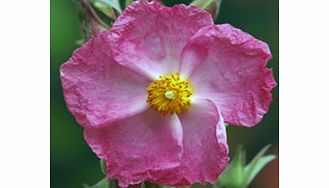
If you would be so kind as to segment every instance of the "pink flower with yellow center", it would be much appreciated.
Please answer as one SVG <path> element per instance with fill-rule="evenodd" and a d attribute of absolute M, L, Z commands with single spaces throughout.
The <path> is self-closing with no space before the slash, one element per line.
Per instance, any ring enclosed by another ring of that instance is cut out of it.
<path fill-rule="evenodd" d="M 100 33 L 74 52 L 72 58 L 61 67 L 61 76 L 65 99 L 68 107 L 77 120 L 85 129 L 85 139 L 97 156 L 106 161 L 108 179 L 118 179 L 121 187 L 148 181 L 163 185 L 189 185 L 196 182 L 203 184 L 208 182 L 214 183 L 228 163 L 228 151 L 224 122 L 248 127 L 256 125 L 268 110 L 272 98 L 271 89 L 276 85 L 270 69 L 266 68 L 266 62 L 272 58 L 267 44 L 228 24 L 215 25 L 210 15 L 206 12 L 190 6 L 178 5 L 171 8 L 163 6 L 156 2 L 149 3 L 143 0 L 131 5 L 120 15 L 111 30 Z"/>

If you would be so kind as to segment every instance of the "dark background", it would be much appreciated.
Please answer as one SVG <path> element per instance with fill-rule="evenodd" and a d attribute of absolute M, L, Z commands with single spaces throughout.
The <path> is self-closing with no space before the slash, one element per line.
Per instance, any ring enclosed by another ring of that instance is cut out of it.
<path fill-rule="evenodd" d="M 70 57 L 74 49 L 79 47 L 75 42 L 81 38 L 80 26 L 78 18 L 77 5 L 75 0 L 51 0 L 51 34 L 51 98 L 51 188 L 80 188 L 82 183 L 93 184 L 103 177 L 99 167 L 99 160 L 91 151 L 83 138 L 82 129 L 76 122 L 65 106 L 59 75 L 59 67 L 63 63 Z M 279 28 L 278 11 L 278 0 L 223 0 L 218 18 L 216 20 L 217 24 L 224 23 L 228 23 L 249 33 L 259 39 L 269 44 L 273 57 L 268 66 L 273 68 L 275 79 L 279 81 L 278 26 Z M 251 128 L 238 127 L 228 126 L 228 140 L 231 152 L 230 156 L 234 155 L 234 148 L 240 144 L 246 148 L 249 161 L 262 147 L 268 144 L 273 145 L 269 152 L 278 154 L 279 115 L 278 111 L 279 103 L 279 89 L 278 86 L 273 90 L 273 101 L 269 111 L 258 126 Z M 255 188 L 278 188 L 278 160 L 275 160 L 261 172 L 250 187 Z M 189 3 L 189 0 L 175 1 L 167 0 L 166 4 L 170 6 L 176 3 Z"/>

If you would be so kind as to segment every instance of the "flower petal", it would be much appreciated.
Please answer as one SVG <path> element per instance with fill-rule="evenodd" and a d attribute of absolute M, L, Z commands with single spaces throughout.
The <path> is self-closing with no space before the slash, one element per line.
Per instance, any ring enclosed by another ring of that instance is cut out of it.
<path fill-rule="evenodd" d="M 120 121 L 114 122 L 111 126 L 99 128 L 89 128 L 85 129 L 85 138 L 92 149 L 99 157 L 106 160 L 107 164 L 107 172 L 108 178 L 115 179 L 119 179 L 119 187 L 126 187 L 130 184 L 137 184 L 149 179 L 149 172 L 155 170 L 164 170 L 173 168 L 179 165 L 182 151 L 182 131 L 179 119 L 176 115 L 168 116 L 164 116 L 150 109 L 143 113 Z"/>
<path fill-rule="evenodd" d="M 181 185 L 190 185 L 197 182 L 204 184 L 208 182 L 215 183 L 219 175 L 226 167 L 228 160 L 228 147 L 226 141 L 226 133 L 223 120 L 216 108 L 215 104 L 209 100 L 196 100 L 187 113 L 179 116 L 183 130 L 183 154 L 180 166 L 175 169 L 168 169 L 167 171 L 155 172 L 152 173 L 152 181 L 159 184 L 176 186 Z"/>
<path fill-rule="evenodd" d="M 61 77 L 66 103 L 69 109 L 80 124 L 86 127 L 91 126 L 101 126 L 106 125 L 116 120 L 130 116 L 147 108 L 146 97 L 146 89 L 150 81 L 143 77 L 134 73 L 127 68 L 117 63 L 112 59 L 110 50 L 108 36 L 112 34 L 109 32 L 103 32 L 92 39 L 80 48 L 75 51 L 71 59 L 61 66 Z"/>
<path fill-rule="evenodd" d="M 272 58 L 269 48 L 266 43 L 256 39 L 250 35 L 235 28 L 228 24 L 214 26 L 207 26 L 198 31 L 191 39 L 189 43 L 184 49 L 182 56 L 182 66 L 181 68 L 182 74 L 189 75 L 196 89 L 196 94 L 198 97 L 210 99 L 214 101 L 223 115 L 225 121 L 235 125 L 252 126 L 257 124 L 268 110 L 272 98 L 271 91 L 276 85 L 271 69 L 266 68 L 266 62 Z"/>
<path fill-rule="evenodd" d="M 113 49 L 115 52 L 115 59 L 120 63 L 133 68 L 137 71 L 157 80 L 159 75 L 169 73 L 178 72 L 180 54 L 187 41 L 196 31 L 205 26 L 213 24 L 211 16 L 206 12 L 193 7 L 182 5 L 177 5 L 171 8 L 163 6 L 157 2 L 153 2 L 139 1 L 132 4 L 119 16 L 112 29 L 116 34 L 115 41 L 113 44 Z"/>

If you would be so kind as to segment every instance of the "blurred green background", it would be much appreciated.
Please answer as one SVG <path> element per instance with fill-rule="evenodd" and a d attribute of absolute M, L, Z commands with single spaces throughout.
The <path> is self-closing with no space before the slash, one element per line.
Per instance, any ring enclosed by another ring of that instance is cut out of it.
<path fill-rule="evenodd" d="M 50 32 L 51 40 L 51 102 L 51 188 L 80 188 L 82 183 L 93 184 L 103 177 L 99 167 L 99 161 L 89 148 L 83 138 L 83 130 L 76 122 L 74 118 L 68 111 L 64 102 L 59 75 L 59 71 L 60 65 L 66 61 L 71 55 L 74 49 L 79 47 L 76 43 L 81 37 L 80 27 L 78 17 L 77 0 L 51 0 L 51 34 Z M 218 18 L 216 19 L 216 23 L 229 23 L 247 32 L 269 44 L 274 58 L 269 62 L 268 66 L 273 68 L 275 79 L 279 80 L 278 26 L 278 0 L 223 0 Z M 279 89 L 277 86 L 273 91 L 273 101 L 270 110 L 258 126 L 251 128 L 228 126 L 228 141 L 231 151 L 230 156 L 234 155 L 234 150 L 237 145 L 241 144 L 246 148 L 249 161 L 265 144 L 272 144 L 273 146 L 270 152 L 278 155 L 279 113 L 278 114 L 279 100 Z M 278 188 L 278 158 L 265 168 L 252 184 L 250 187 L 255 188 Z M 164 0 L 168 6 L 179 3 L 184 3 L 188 4 L 191 1 L 185 0 Z"/>

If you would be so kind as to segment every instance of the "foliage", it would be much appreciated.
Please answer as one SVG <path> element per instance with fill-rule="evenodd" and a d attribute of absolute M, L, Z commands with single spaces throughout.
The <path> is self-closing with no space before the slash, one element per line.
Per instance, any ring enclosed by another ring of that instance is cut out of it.
<path fill-rule="evenodd" d="M 276 158 L 275 157 L 274 155 L 264 155 L 266 152 L 270 147 L 270 145 L 267 145 L 257 154 L 249 164 L 245 165 L 246 159 L 246 153 L 242 146 L 238 146 L 235 155 L 233 159 L 219 179 L 219 185 L 220 187 L 231 188 L 246 188 L 252 181 L 256 176 L 265 166 L 267 164 Z"/>

